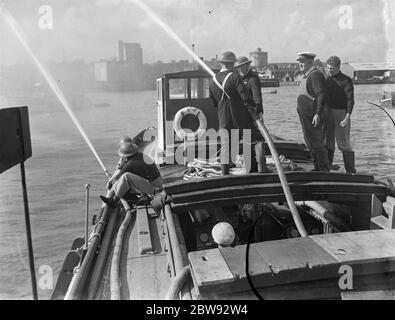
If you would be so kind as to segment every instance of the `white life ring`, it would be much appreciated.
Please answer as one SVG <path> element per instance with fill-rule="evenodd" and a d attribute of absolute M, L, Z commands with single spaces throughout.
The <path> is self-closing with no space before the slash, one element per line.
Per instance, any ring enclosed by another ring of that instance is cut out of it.
<path fill-rule="evenodd" d="M 173 127 L 178 137 L 182 139 L 186 138 L 191 140 L 202 136 L 206 132 L 207 124 L 207 119 L 204 113 L 199 109 L 191 106 L 187 106 L 179 110 L 176 114 L 174 120 Z M 193 115 L 197 117 L 199 121 L 199 128 L 194 132 L 189 129 L 185 129 L 181 127 L 182 118 L 187 115 Z"/>

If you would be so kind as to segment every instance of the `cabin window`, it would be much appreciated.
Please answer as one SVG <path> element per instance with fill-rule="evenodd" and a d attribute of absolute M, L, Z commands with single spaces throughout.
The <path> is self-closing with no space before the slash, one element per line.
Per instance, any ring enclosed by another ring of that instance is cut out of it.
<path fill-rule="evenodd" d="M 188 83 L 187 79 L 169 79 L 169 98 L 172 99 L 188 99 Z"/>
<path fill-rule="evenodd" d="M 192 79 L 191 80 L 191 98 L 193 99 L 197 99 L 208 98 L 209 96 L 209 79 L 207 78 L 194 78 Z"/>
<path fill-rule="evenodd" d="M 157 100 L 160 101 L 162 100 L 162 79 L 158 79 L 157 82 Z"/>

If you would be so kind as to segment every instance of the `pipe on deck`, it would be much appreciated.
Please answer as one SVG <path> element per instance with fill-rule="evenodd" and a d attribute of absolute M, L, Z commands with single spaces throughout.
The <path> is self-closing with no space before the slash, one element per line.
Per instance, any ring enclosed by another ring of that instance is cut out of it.
<path fill-rule="evenodd" d="M 111 264 L 110 279 L 110 294 L 111 300 L 121 300 L 121 282 L 119 274 L 120 266 L 120 262 L 122 251 L 125 233 L 128 227 L 131 220 L 132 214 L 131 209 L 129 205 L 125 200 L 121 199 L 122 204 L 126 212 L 125 217 L 118 231 L 113 253 Z"/>
<path fill-rule="evenodd" d="M 267 143 L 269 148 L 276 167 L 279 178 L 289 207 L 294 221 L 299 233 L 303 237 L 309 236 L 308 235 L 302 221 L 296 206 L 285 175 L 276 149 L 270 135 L 265 127 L 261 121 L 255 120 L 256 124 L 259 130 L 265 139 Z"/>
<path fill-rule="evenodd" d="M 180 293 L 189 276 L 191 275 L 190 268 L 189 266 L 185 266 L 177 275 L 172 281 L 169 288 L 165 298 L 165 300 L 177 300 Z"/>

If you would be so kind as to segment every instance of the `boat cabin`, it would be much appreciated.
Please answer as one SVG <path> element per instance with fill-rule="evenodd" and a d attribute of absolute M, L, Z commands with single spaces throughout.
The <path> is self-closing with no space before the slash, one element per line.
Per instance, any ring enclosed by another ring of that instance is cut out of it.
<path fill-rule="evenodd" d="M 209 159 L 218 152 L 220 145 L 218 139 L 218 118 L 217 109 L 212 106 L 209 97 L 209 82 L 211 78 L 210 74 L 204 70 L 194 70 L 181 72 L 166 74 L 157 80 L 157 152 L 155 157 L 158 164 L 170 164 L 181 163 L 177 159 L 177 152 L 183 154 L 185 147 L 187 157 L 189 162 L 198 157 Z M 273 139 L 280 154 L 286 154 L 290 159 L 307 161 L 305 160 L 310 160 L 310 154 L 304 144 L 286 140 L 273 136 Z M 270 156 L 270 150 L 266 145 L 266 154 Z M 241 143 L 239 149 L 242 150 L 243 146 Z"/>

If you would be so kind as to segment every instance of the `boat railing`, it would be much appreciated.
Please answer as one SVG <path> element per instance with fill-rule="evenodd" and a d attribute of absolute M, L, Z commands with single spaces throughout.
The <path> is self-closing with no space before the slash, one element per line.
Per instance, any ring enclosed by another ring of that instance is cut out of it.
<path fill-rule="evenodd" d="M 98 247 L 107 222 L 109 217 L 109 211 L 110 211 L 108 206 L 102 206 L 102 213 L 99 222 L 93 232 L 89 239 L 88 248 L 83 260 L 81 261 L 79 266 L 74 269 L 74 274 L 70 284 L 63 300 L 77 300 L 82 298 L 83 291 L 87 283 L 90 272 L 88 272 L 92 266 L 92 264 L 96 255 L 96 251 Z M 108 192 L 106 196 L 109 196 Z"/>

